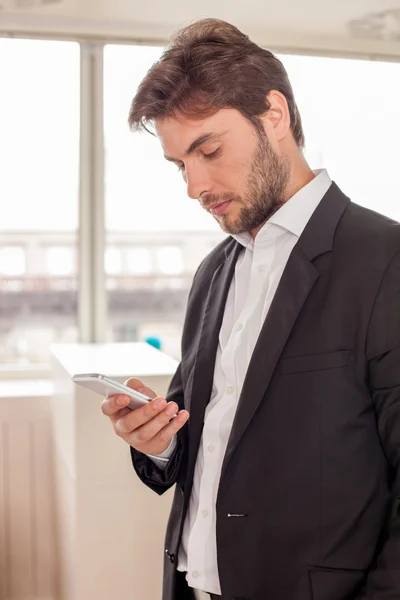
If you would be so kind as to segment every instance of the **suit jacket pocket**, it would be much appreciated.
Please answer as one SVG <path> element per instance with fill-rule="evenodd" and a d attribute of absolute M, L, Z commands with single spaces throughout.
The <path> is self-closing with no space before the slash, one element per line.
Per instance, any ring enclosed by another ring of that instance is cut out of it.
<path fill-rule="evenodd" d="M 356 600 L 361 593 L 367 576 L 367 571 L 363 570 L 343 569 L 334 569 L 314 566 L 309 568 L 309 574 L 312 600 Z"/>
<path fill-rule="evenodd" d="M 346 350 L 332 352 L 319 354 L 312 354 L 300 356 L 284 358 L 281 361 L 281 372 L 285 374 L 318 370 L 337 368 L 345 366 L 349 363 L 352 351 Z"/>

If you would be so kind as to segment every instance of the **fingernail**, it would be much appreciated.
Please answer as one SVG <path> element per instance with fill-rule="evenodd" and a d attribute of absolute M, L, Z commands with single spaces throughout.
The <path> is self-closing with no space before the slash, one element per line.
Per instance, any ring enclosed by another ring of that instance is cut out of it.
<path fill-rule="evenodd" d="M 165 405 L 166 401 L 163 399 L 161 398 L 159 398 L 154 401 L 154 405 L 156 409 L 160 409 Z"/>
<path fill-rule="evenodd" d="M 177 410 L 177 405 L 174 403 L 170 403 L 169 402 L 168 407 L 166 410 L 167 414 L 174 414 Z"/>
<path fill-rule="evenodd" d="M 127 402 L 127 396 L 120 396 L 117 400 L 117 404 L 120 406 L 125 406 Z"/>

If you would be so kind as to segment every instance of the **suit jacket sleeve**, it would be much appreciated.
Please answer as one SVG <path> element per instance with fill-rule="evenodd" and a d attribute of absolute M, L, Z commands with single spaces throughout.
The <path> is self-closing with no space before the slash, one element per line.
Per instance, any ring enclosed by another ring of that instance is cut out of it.
<path fill-rule="evenodd" d="M 133 466 L 137 474 L 144 484 L 160 495 L 165 492 L 176 483 L 178 473 L 186 443 L 185 441 L 186 437 L 185 432 L 187 426 L 186 423 L 182 430 L 177 433 L 177 443 L 174 451 L 165 466 L 161 467 L 156 464 L 151 458 L 131 447 L 131 455 Z M 167 396 L 167 400 L 176 402 L 180 410 L 184 408 L 184 398 L 182 381 L 180 364 L 170 384 Z"/>
<path fill-rule="evenodd" d="M 368 600 L 390 600 L 400 597 L 400 251 L 391 261 L 384 274 L 371 317 L 367 341 L 367 356 L 369 367 L 369 381 L 376 412 L 378 429 L 384 451 L 391 471 L 392 481 L 392 501 L 383 538 L 378 551 L 376 559 L 368 578 L 365 595 Z"/>

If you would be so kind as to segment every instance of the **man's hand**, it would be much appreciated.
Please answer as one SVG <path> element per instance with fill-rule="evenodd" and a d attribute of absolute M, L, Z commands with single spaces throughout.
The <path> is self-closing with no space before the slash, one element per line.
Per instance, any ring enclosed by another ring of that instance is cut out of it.
<path fill-rule="evenodd" d="M 136 378 L 131 378 L 124 383 L 131 388 L 154 399 L 142 407 L 132 410 L 126 408 L 129 402 L 128 396 L 117 394 L 103 400 L 102 405 L 102 412 L 110 418 L 116 434 L 132 447 L 145 454 L 157 455 L 161 454 L 168 448 L 173 437 L 183 426 L 189 417 L 189 413 L 185 410 L 181 411 L 174 417 L 178 410 L 177 404 L 173 402 L 167 403 L 165 399 L 157 397 L 155 393 Z"/>

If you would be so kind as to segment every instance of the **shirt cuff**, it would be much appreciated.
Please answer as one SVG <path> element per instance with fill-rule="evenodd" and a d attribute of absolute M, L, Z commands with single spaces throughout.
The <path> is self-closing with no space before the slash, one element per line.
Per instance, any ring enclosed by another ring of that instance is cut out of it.
<path fill-rule="evenodd" d="M 173 453 L 175 449 L 177 444 L 176 435 L 174 435 L 172 439 L 168 448 L 162 453 L 158 455 L 153 455 L 147 454 L 148 457 L 157 465 L 161 467 L 165 467 Z"/>

